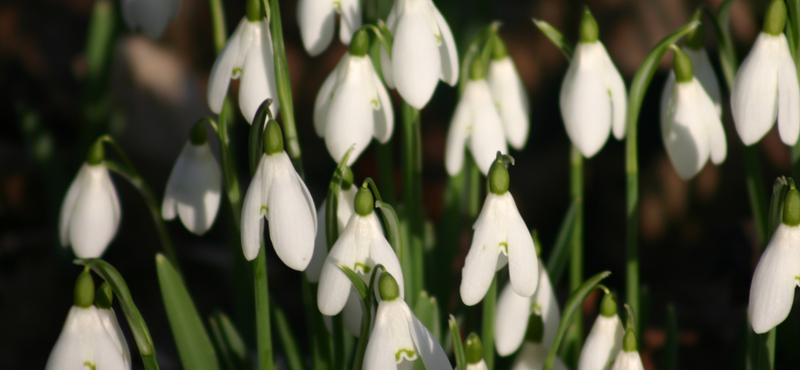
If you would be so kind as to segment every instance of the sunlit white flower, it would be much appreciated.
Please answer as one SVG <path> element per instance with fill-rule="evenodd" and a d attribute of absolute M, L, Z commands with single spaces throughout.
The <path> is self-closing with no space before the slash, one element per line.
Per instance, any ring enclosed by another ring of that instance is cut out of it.
<path fill-rule="evenodd" d="M 63 247 L 71 245 L 76 256 L 80 258 L 96 258 L 101 256 L 118 231 L 121 215 L 121 210 L 118 196 L 110 177 L 107 169 L 100 160 L 97 164 L 84 163 L 69 188 L 62 204 L 59 220 L 60 241 Z"/>
<path fill-rule="evenodd" d="M 311 261 L 305 271 L 307 277 L 310 282 L 314 283 L 318 282 L 321 270 L 328 254 L 328 248 L 326 230 L 326 215 L 327 199 L 322 202 L 317 212 L 317 232 L 314 247 L 314 253 Z M 340 189 L 337 206 L 337 211 L 338 231 L 340 236 L 354 211 L 354 202 L 357 191 L 356 187 L 352 186 L 345 190 L 344 186 Z"/>
<path fill-rule="evenodd" d="M 197 141 L 193 139 L 185 144 L 173 168 L 168 180 L 162 205 L 162 215 L 165 220 L 172 220 L 178 215 L 186 228 L 194 234 L 203 235 L 213 224 L 218 212 L 221 197 L 222 175 L 218 164 L 205 138 L 205 127 L 200 123 L 192 131 L 202 132 Z"/>
<path fill-rule="evenodd" d="M 608 370 L 616 356 L 622 348 L 622 342 L 625 330 L 616 312 L 616 304 L 609 293 L 604 298 L 601 307 L 601 313 L 597 318 L 588 335 L 580 355 L 578 370 Z"/>
<path fill-rule="evenodd" d="M 488 370 L 488 367 L 484 359 L 481 359 L 481 360 L 475 363 L 467 363 L 466 368 L 466 370 Z"/>
<path fill-rule="evenodd" d="M 698 80 L 692 74 L 692 64 L 687 55 L 681 51 L 675 50 L 674 67 L 680 73 L 676 82 L 676 72 L 670 74 L 662 92 L 661 107 L 661 129 L 663 141 L 672 164 L 679 176 L 685 180 L 691 179 L 703 168 L 710 157 L 714 164 L 721 164 L 726 157 L 727 147 L 724 130 L 719 114 L 712 100 Z"/>
<path fill-rule="evenodd" d="M 327 48 L 333 38 L 335 15 L 340 14 L 340 25 L 339 34 L 341 42 L 346 45 L 350 43 L 351 37 L 355 31 L 361 28 L 361 22 L 362 12 L 360 0 L 298 0 L 297 19 L 299 25 L 304 47 L 311 56 L 318 55 Z"/>
<path fill-rule="evenodd" d="M 497 36 L 494 40 L 494 53 L 493 58 L 489 65 L 486 77 L 493 101 L 500 115 L 507 141 L 517 150 L 523 149 L 528 139 L 529 129 L 529 102 L 527 92 L 511 59 L 508 55 L 504 43 Z"/>
<path fill-rule="evenodd" d="M 76 305 L 71 308 L 61 333 L 48 359 L 45 369 L 50 370 L 82 369 L 89 368 L 94 369 L 127 370 L 131 368 L 129 353 L 124 352 L 120 345 L 119 338 L 115 338 L 106 328 L 97 308 L 93 306 L 81 307 Z"/>
<path fill-rule="evenodd" d="M 550 348 L 545 346 L 541 343 L 535 343 L 527 341 L 523 343 L 523 344 L 519 353 L 515 359 L 513 364 L 510 370 L 542 370 L 546 360 Z M 569 370 L 560 358 L 556 357 L 552 369 L 555 370 Z"/>
<path fill-rule="evenodd" d="M 611 131 L 618 140 L 625 136 L 625 119 L 627 103 L 627 94 L 623 80 L 610 58 L 604 46 L 597 38 L 597 24 L 587 9 L 581 22 L 593 25 L 594 33 L 585 32 L 592 27 L 581 26 L 581 39 L 575 48 L 569 68 L 561 86 L 560 97 L 560 109 L 567 133 L 573 145 L 578 148 L 585 157 L 592 157 L 603 147 Z"/>
<path fill-rule="evenodd" d="M 427 370 L 451 370 L 452 366 L 440 344 L 412 312 L 404 300 L 399 295 L 400 290 L 390 273 L 382 274 L 379 282 L 381 299 L 378 307 L 374 324 L 364 356 L 364 370 L 378 370 L 407 369 L 412 366 L 414 360 L 421 358 Z"/>
<path fill-rule="evenodd" d="M 328 151 L 336 162 L 340 161 L 348 150 L 354 145 L 354 149 L 348 160 L 348 165 L 352 164 L 369 144 L 373 137 L 385 144 L 392 136 L 394 122 L 394 115 L 389 95 L 376 72 L 369 57 L 366 53 L 369 45 L 369 39 L 366 31 L 362 30 L 357 32 L 354 38 L 350 53 L 344 55 L 338 66 L 326 79 L 316 97 L 314 113 L 315 128 L 318 135 L 324 137 Z"/>
<path fill-rule="evenodd" d="M 684 46 L 680 48 L 689 56 L 692 64 L 695 77 L 703 88 L 713 103 L 716 112 L 718 116 L 722 116 L 721 95 L 718 79 L 706 50 L 702 48 L 696 49 L 690 47 Z M 674 71 L 671 71 L 670 75 L 674 76 Z"/>
<path fill-rule="evenodd" d="M 799 285 L 800 269 L 800 226 L 791 226 L 781 223 L 775 231 L 770 242 L 761 256 L 754 273 L 750 289 L 749 307 L 750 320 L 754 331 L 759 334 L 767 332 L 785 320 L 790 313 L 795 293 L 795 287 Z"/>
<path fill-rule="evenodd" d="M 179 0 L 122 0 L 122 15 L 128 27 L 132 30 L 140 29 L 152 39 L 159 39 L 167 25 L 177 14 L 179 7 Z"/>
<path fill-rule="evenodd" d="M 447 23 L 431 0 L 396 0 L 387 20 L 387 26 L 393 36 L 392 55 L 390 60 L 386 51 L 382 49 L 382 69 L 385 81 L 389 87 L 396 87 L 401 96 L 412 106 L 418 109 L 423 108 L 431 98 L 439 79 L 453 86 L 457 83 L 459 75 L 459 64 L 454 39 Z"/>
<path fill-rule="evenodd" d="M 212 68 L 208 84 L 207 99 L 210 109 L 215 113 L 220 113 L 231 79 L 240 78 L 239 93 L 239 105 L 242 114 L 248 122 L 252 123 L 256 112 L 261 103 L 268 98 L 272 99 L 271 109 L 275 112 L 279 111 L 280 103 L 278 99 L 274 63 L 274 56 L 269 24 L 266 18 L 262 18 L 258 21 L 252 22 L 245 17 L 239 24 L 218 56 Z"/>
<path fill-rule="evenodd" d="M 494 328 L 496 349 L 499 356 L 508 356 L 517 350 L 523 342 L 528 328 L 529 319 L 532 313 L 541 316 L 544 326 L 543 338 L 540 343 L 546 348 L 552 347 L 560 320 L 560 312 L 557 300 L 544 265 L 538 260 L 539 281 L 536 293 L 530 297 L 524 297 L 517 294 L 513 289 L 510 283 L 503 289 L 497 301 Z"/>
<path fill-rule="evenodd" d="M 117 348 L 122 354 L 125 365 L 126 363 L 126 368 L 130 368 L 131 360 L 129 347 L 120 326 L 113 308 L 106 308 L 108 309 L 100 308 L 96 308 L 101 322 Z"/>
<path fill-rule="evenodd" d="M 637 351 L 627 352 L 623 350 L 620 350 L 615 360 L 611 370 L 644 370 L 644 368 L 640 355 Z"/>

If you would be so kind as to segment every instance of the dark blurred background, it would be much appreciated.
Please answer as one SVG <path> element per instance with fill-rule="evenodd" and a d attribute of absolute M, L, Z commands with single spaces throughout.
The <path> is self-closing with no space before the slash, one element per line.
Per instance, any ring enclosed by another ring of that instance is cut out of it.
<path fill-rule="evenodd" d="M 208 75 L 215 59 L 208 2 L 185 0 L 160 41 L 129 31 L 118 16 L 114 46 L 109 52 L 110 68 L 99 99 L 104 123 L 98 130 L 87 108 L 87 62 L 85 51 L 93 0 L 5 0 L 0 5 L 0 237 L 0 367 L 4 369 L 42 369 L 72 303 L 72 287 L 80 268 L 72 264 L 73 252 L 58 245 L 57 216 L 66 189 L 80 166 L 96 130 L 107 131 L 119 141 L 156 193 L 162 195 L 169 172 L 195 120 L 210 114 L 205 100 Z M 751 274 L 758 251 L 746 190 L 741 143 L 732 125 L 726 89 L 724 121 L 730 151 L 723 166 L 708 165 L 694 180 L 685 183 L 677 175 L 666 156 L 659 133 L 658 102 L 672 57 L 666 54 L 644 101 L 639 127 L 641 187 L 640 220 L 641 279 L 646 295 L 647 320 L 641 352 L 647 369 L 659 369 L 663 360 L 666 305 L 675 304 L 680 330 L 679 369 L 742 369 L 746 310 Z M 715 10 L 721 1 L 653 0 L 521 1 L 436 0 L 437 5 L 453 30 L 460 53 L 478 29 L 495 19 L 504 23 L 500 32 L 529 93 L 531 104 L 531 136 L 523 152 L 511 152 L 517 163 L 511 170 L 511 190 L 529 227 L 538 229 L 546 257 L 569 204 L 569 144 L 558 110 L 558 92 L 568 61 L 532 24 L 531 17 L 545 19 L 575 41 L 583 5 L 589 5 L 600 26 L 600 36 L 627 83 L 652 46 L 687 21 L 701 3 Z M 122 273 L 153 335 L 162 369 L 181 367 L 160 297 L 153 256 L 161 247 L 143 199 L 127 181 L 113 175 L 123 209 L 120 231 L 103 257 Z M 611 138 L 602 151 L 586 162 L 585 277 L 607 269 L 613 272 L 606 284 L 624 297 L 625 210 L 624 144 Z M 319 86 L 347 49 L 335 39 L 332 46 L 319 57 L 310 58 L 302 47 L 296 20 L 296 1 L 284 0 L 281 7 L 299 133 L 308 186 L 318 206 L 321 202 L 334 164 L 312 127 L 312 107 Z M 249 310 L 234 303 L 232 253 L 242 253 L 231 237 L 234 225 L 225 199 L 215 225 L 203 239 L 188 233 L 178 221 L 169 223 L 189 289 L 202 316 L 218 308 L 237 318 Z M 456 90 L 442 83 L 422 114 L 425 208 L 431 219 L 438 225 L 447 177 L 443 164 L 446 131 L 456 103 Z M 270 248 L 269 271 L 271 294 L 289 316 L 302 348 L 307 349 L 299 274 L 280 263 Z M 731 11 L 732 36 L 741 62 L 758 33 L 766 1 L 736 0 Z M 789 150 L 772 130 L 758 146 L 765 190 L 769 192 L 775 176 L 790 174 Z M 797 367 L 794 313 L 779 331 L 777 368 Z M 457 261 L 434 267 L 452 275 L 457 285 L 469 240 L 469 225 L 464 225 Z M 378 177 L 373 144 L 353 167 L 357 178 Z M 246 173 L 245 152 L 247 125 L 239 115 L 234 128 L 241 175 Z M 225 0 L 226 19 L 229 33 L 244 15 L 244 0 Z M 393 137 L 396 191 L 401 192 L 400 130 Z M 444 313 L 463 309 L 454 284 L 449 297 L 438 297 Z M 594 296 L 584 305 L 587 332 L 596 316 L 599 296 Z M 706 25 L 706 45 L 715 67 L 719 67 L 713 31 Z M 568 294 L 565 283 L 557 288 L 562 306 Z M 137 353 L 133 353 L 134 369 L 143 367 Z M 247 339 L 252 338 L 252 327 L 240 328 Z M 399 114 L 399 97 L 394 93 L 395 111 Z"/>

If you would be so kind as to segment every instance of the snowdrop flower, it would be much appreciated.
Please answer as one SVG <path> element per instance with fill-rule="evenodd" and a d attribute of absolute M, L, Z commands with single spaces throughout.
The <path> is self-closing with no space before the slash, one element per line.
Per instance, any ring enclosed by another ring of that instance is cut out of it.
<path fill-rule="evenodd" d="M 464 345 L 465 355 L 467 364 L 466 367 L 467 370 L 488 370 L 488 367 L 483 357 L 483 345 L 478 335 L 473 332 L 468 335 Z"/>
<path fill-rule="evenodd" d="M 629 325 L 624 335 L 622 349 L 617 355 L 611 368 L 611 370 L 644 370 L 644 367 L 637 349 L 637 344 L 635 335 L 632 327 Z"/>
<path fill-rule="evenodd" d="M 692 63 L 688 55 L 676 47 L 673 59 L 673 72 L 669 75 L 662 94 L 661 105 L 661 129 L 663 141 L 672 164 L 679 176 L 685 180 L 691 179 L 703 168 L 710 157 L 714 164 L 721 164 L 725 159 L 727 148 L 724 129 L 718 112 L 712 100 L 693 73 Z"/>
<path fill-rule="evenodd" d="M 462 279 L 460 290 L 462 301 L 469 306 L 475 305 L 482 300 L 490 286 L 497 270 L 509 263 L 510 284 L 517 294 L 526 297 L 533 295 L 537 288 L 539 272 L 534 242 L 527 226 L 517 210 L 514 200 L 508 191 L 509 177 L 502 159 L 498 156 L 489 173 L 488 185 L 489 191 L 480 214 L 473 227 L 474 231 L 473 240 L 462 270 Z"/>
<path fill-rule="evenodd" d="M 275 74 L 273 49 L 268 20 L 261 15 L 260 0 L 248 0 L 247 5 L 247 15 L 239 24 L 214 63 L 209 79 L 207 94 L 208 105 L 213 112 L 219 114 L 226 96 L 231 79 L 242 78 L 239 87 L 239 105 L 242 114 L 249 123 L 253 121 L 256 111 L 264 100 L 272 98 L 272 110 L 279 113 L 279 105 Z"/>
<path fill-rule="evenodd" d="M 765 249 L 756 267 L 751 284 L 748 310 L 753 330 L 757 333 L 765 333 L 784 321 L 788 316 L 792 306 L 796 288 L 800 279 L 800 194 L 791 181 L 790 188 L 785 197 L 782 222 L 775 231 L 770 242 Z"/>
<path fill-rule="evenodd" d="M 694 75 L 712 101 L 718 116 L 722 116 L 721 95 L 718 79 L 709 58 L 708 54 L 704 48 L 704 30 L 703 23 L 700 23 L 702 13 L 699 9 L 692 19 L 698 21 L 698 26 L 685 37 L 685 45 L 681 49 L 689 58 L 693 67 Z M 674 72 L 671 70 L 669 81 L 674 82 Z"/>
<path fill-rule="evenodd" d="M 311 56 L 317 56 L 328 47 L 333 37 L 334 29 L 335 14 L 340 13 L 340 27 L 339 34 L 341 42 L 346 45 L 350 43 L 352 34 L 361 27 L 362 11 L 360 1 L 356 0 L 298 0 L 297 18 L 304 47 Z"/>
<path fill-rule="evenodd" d="M 483 64 L 479 58 L 474 58 L 470 64 L 470 77 L 463 94 L 456 108 L 447 136 L 445 158 L 447 171 L 453 177 L 462 170 L 464 158 L 464 147 L 467 146 L 481 171 L 486 175 L 495 159 L 497 152 L 507 153 L 506 138 L 501 118 L 493 101 L 488 83 L 485 78 L 486 74 Z"/>
<path fill-rule="evenodd" d="M 396 88 L 406 102 L 417 109 L 422 109 L 431 98 L 439 79 L 454 87 L 459 80 L 459 63 L 454 39 L 447 23 L 431 0 L 397 0 L 387 19 L 387 26 L 393 37 L 391 60 L 386 52 L 382 49 L 382 69 L 385 81 L 390 88 Z"/>
<path fill-rule="evenodd" d="M 167 25 L 177 14 L 179 7 L 179 0 L 122 0 L 122 9 L 123 17 L 128 27 L 132 30 L 140 29 L 152 39 L 159 39 Z"/>
<path fill-rule="evenodd" d="M 439 343 L 425 326 L 417 319 L 401 296 L 402 289 L 394 278 L 391 273 L 383 273 L 379 281 L 379 290 L 381 298 L 377 311 L 374 324 L 364 356 L 364 370 L 385 370 L 410 368 L 414 360 L 421 358 L 427 370 L 451 370 L 452 367 L 444 351 Z"/>
<path fill-rule="evenodd" d="M 606 292 L 601 304 L 600 314 L 597 318 L 586 340 L 580 355 L 578 366 L 578 370 L 608 370 L 622 347 L 623 336 L 625 332 L 623 325 L 617 314 L 617 305 L 612 295 Z"/>
<path fill-rule="evenodd" d="M 786 19 L 786 7 L 783 1 L 775 0 L 768 6 L 763 28 L 751 50 L 739 69 L 733 84 L 731 95 L 731 106 L 736 130 L 745 145 L 750 145 L 759 141 L 771 128 L 777 117 L 779 136 L 784 143 L 791 146 L 796 143 L 800 129 L 800 89 L 794 63 L 790 53 L 787 40 L 783 32 Z"/>
<path fill-rule="evenodd" d="M 317 231 L 312 259 L 305 271 L 307 277 L 310 282 L 315 283 L 319 281 L 320 274 L 328 253 L 328 248 L 326 228 L 326 215 L 327 199 L 324 199 L 317 212 Z M 354 207 L 355 197 L 358 191 L 357 187 L 353 186 L 353 172 L 349 167 L 345 167 L 338 196 L 337 211 L 338 232 L 341 235 L 351 216 L 355 212 Z"/>
<path fill-rule="evenodd" d="M 543 263 L 538 259 L 539 282 L 536 292 L 532 297 L 522 297 L 515 292 L 511 284 L 507 284 L 501 293 L 497 302 L 494 329 L 497 353 L 501 356 L 508 356 L 519 348 L 525 338 L 529 325 L 529 319 L 532 314 L 539 316 L 538 320 L 543 320 L 543 338 L 538 342 L 546 348 L 552 347 L 560 320 L 560 312 L 554 291 Z"/>
<path fill-rule="evenodd" d="M 205 125 L 199 121 L 191 130 L 190 141 L 185 144 L 173 168 L 168 180 L 162 205 L 162 217 L 166 220 L 172 220 L 178 215 L 186 228 L 191 232 L 197 235 L 202 235 L 207 232 L 214 222 L 218 211 L 221 197 L 222 175 L 218 164 L 207 142 Z"/>
<path fill-rule="evenodd" d="M 598 25 L 587 8 L 584 13 L 580 27 L 580 40 L 575 48 L 569 68 L 561 86 L 560 99 L 560 109 L 567 133 L 573 145 L 577 147 L 585 157 L 589 158 L 595 155 L 604 145 L 611 131 L 619 141 L 624 137 L 627 94 L 623 80 L 603 45 L 598 39 Z"/>
<path fill-rule="evenodd" d="M 60 242 L 64 247 L 71 245 L 76 256 L 80 258 L 96 258 L 101 256 L 117 232 L 121 216 L 121 209 L 117 194 L 107 169 L 103 163 L 104 153 L 102 141 L 98 141 L 92 146 L 86 162 L 82 166 L 69 188 L 62 204 L 59 219 Z"/>
<path fill-rule="evenodd" d="M 264 234 L 264 216 L 270 224 L 270 237 L 277 255 L 288 267 L 300 271 L 306 270 L 313 254 L 316 231 L 316 215 L 313 201 L 303 181 L 297 173 L 284 149 L 282 132 L 277 122 L 271 119 L 264 130 L 264 151 L 244 199 L 241 220 L 241 230 L 243 253 L 249 261 L 257 257 Z"/>
<path fill-rule="evenodd" d="M 511 366 L 511 370 L 542 370 L 548 354 L 550 347 L 546 347 L 540 343 L 536 343 L 528 341 L 524 342 L 518 355 L 515 359 L 513 365 Z M 560 358 L 556 357 L 552 369 L 555 370 L 569 370 Z"/>
<path fill-rule="evenodd" d="M 129 354 L 125 358 L 125 352 L 120 346 L 117 338 L 110 334 L 104 325 L 97 308 L 92 305 L 94 298 L 94 285 L 90 272 L 83 272 L 78 278 L 75 291 L 75 304 L 70 310 L 61 333 L 49 356 L 45 370 L 83 369 L 87 367 L 94 369 L 129 370 L 131 367 Z"/>
<path fill-rule="evenodd" d="M 529 130 L 529 102 L 526 90 L 508 53 L 504 43 L 500 37 L 495 36 L 493 44 L 493 56 L 488 68 L 486 79 L 488 83 L 493 101 L 499 112 L 507 140 L 515 149 L 520 150 L 524 148 L 528 138 Z"/>
<path fill-rule="evenodd" d="M 331 249 L 324 263 L 319 280 L 317 303 L 320 311 L 323 315 L 332 316 L 341 312 L 348 300 L 348 296 L 353 296 L 358 294 L 352 290 L 352 284 L 350 280 L 339 267 L 345 266 L 353 270 L 368 283 L 372 272 L 376 265 L 380 264 L 384 266 L 385 272 L 398 277 L 400 290 L 399 295 L 402 300 L 404 287 L 402 270 L 398 258 L 383 233 L 379 220 L 373 211 L 374 201 L 372 194 L 366 187 L 362 187 L 358 192 L 355 198 L 355 211 L 350 218 L 344 230 Z M 356 304 L 359 300 L 351 298 Z"/>
<path fill-rule="evenodd" d="M 127 342 L 121 329 L 115 313 L 112 307 L 113 297 L 113 293 L 112 289 L 108 283 L 104 282 L 97 290 L 95 294 L 95 303 L 98 309 L 97 312 L 104 327 L 111 338 L 122 354 L 127 368 L 130 368 L 131 361 L 130 352 Z"/>
<path fill-rule="evenodd" d="M 373 136 L 382 143 L 386 143 L 391 137 L 393 131 L 394 117 L 391 101 L 387 92 L 375 70 L 367 53 L 369 46 L 369 37 L 366 30 L 361 29 L 355 34 L 349 53 L 344 55 L 338 66 L 326 79 L 316 97 L 314 113 L 315 128 L 318 135 L 324 137 L 328 151 L 336 162 L 340 161 L 348 150 L 355 145 L 355 149 L 349 158 L 347 165 L 352 164 L 369 144 Z"/>

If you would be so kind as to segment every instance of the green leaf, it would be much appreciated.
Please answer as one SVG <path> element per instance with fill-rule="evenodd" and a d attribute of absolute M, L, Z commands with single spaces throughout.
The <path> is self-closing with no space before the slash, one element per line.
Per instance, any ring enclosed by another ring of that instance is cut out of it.
<path fill-rule="evenodd" d="M 786 193 L 789 189 L 788 180 L 784 177 L 777 177 L 774 183 L 772 196 L 770 202 L 768 214 L 768 233 L 771 235 L 781 223 L 783 207 L 783 203 Z"/>
<path fill-rule="evenodd" d="M 250 127 L 248 150 L 251 176 L 254 174 L 262 156 L 263 150 L 263 135 L 267 122 L 268 117 L 271 116 L 270 111 L 271 99 L 265 99 L 257 110 Z"/>
<path fill-rule="evenodd" d="M 547 270 L 553 286 L 557 286 L 564 274 L 567 264 L 569 252 L 569 247 L 574 226 L 576 221 L 577 211 L 583 199 L 575 198 L 572 202 L 566 214 L 563 219 L 557 235 L 556 240 L 547 261 Z"/>
<path fill-rule="evenodd" d="M 665 350 L 663 370 L 678 370 L 678 349 L 679 345 L 678 330 L 677 315 L 674 304 L 669 303 L 666 310 L 667 316 L 666 321 L 667 321 Z"/>
<path fill-rule="evenodd" d="M 391 205 L 380 200 L 376 201 L 376 205 L 380 210 L 382 214 L 388 240 L 392 246 L 399 260 L 402 260 L 402 256 L 404 252 L 401 240 L 399 219 L 394 209 Z"/>
<path fill-rule="evenodd" d="M 732 86 L 738 68 L 738 64 L 734 47 L 732 41 L 729 24 L 729 13 L 734 0 L 725 0 L 720 5 L 715 16 L 706 6 L 703 10 L 712 21 L 716 36 L 721 67 L 729 90 Z"/>
<path fill-rule="evenodd" d="M 453 343 L 454 355 L 457 364 L 456 369 L 459 370 L 466 370 L 467 365 L 465 352 L 458 324 L 454 316 L 451 314 L 448 321 Z"/>
<path fill-rule="evenodd" d="M 292 332 L 291 327 L 284 311 L 275 305 L 272 311 L 274 316 L 275 326 L 284 351 L 289 370 L 303 370 L 305 369 L 302 355 L 298 347 L 296 339 Z"/>
<path fill-rule="evenodd" d="M 252 364 L 249 359 L 248 350 L 241 336 L 227 315 L 222 312 L 218 311 L 211 314 L 208 320 L 211 336 L 220 360 L 225 369 L 229 370 L 252 369 Z"/>
<path fill-rule="evenodd" d="M 545 363 L 543 369 L 548 370 L 552 369 L 559 347 L 564 337 L 570 326 L 570 324 L 577 311 L 581 308 L 583 302 L 588 295 L 597 287 L 600 282 L 612 273 L 609 271 L 604 271 L 588 279 L 575 290 L 565 304 L 554 343 L 549 352 Z"/>
<path fill-rule="evenodd" d="M 219 368 L 214 348 L 188 291 L 185 286 L 182 278 L 170 261 L 163 255 L 159 253 L 156 257 L 156 267 L 163 300 L 173 335 L 183 367 L 187 369 L 205 369 L 214 370 Z"/>
<path fill-rule="evenodd" d="M 573 57 L 574 48 L 570 42 L 564 37 L 560 31 L 545 21 L 533 18 L 533 21 L 537 28 L 544 33 L 544 34 L 565 56 L 569 61 Z"/>
<path fill-rule="evenodd" d="M 360 298 L 365 301 L 368 297 L 368 288 L 366 284 L 359 275 L 347 266 L 343 264 L 340 264 L 336 267 L 339 267 L 351 281 L 359 294 Z"/>
<path fill-rule="evenodd" d="M 133 335 L 146 369 L 151 370 L 158 370 L 159 368 L 156 358 L 156 352 L 147 325 L 133 301 L 131 294 L 123 278 L 115 268 L 101 259 L 78 259 L 73 262 L 79 265 L 89 266 L 88 267 L 107 282 L 111 287 L 122 309 Z"/>
<path fill-rule="evenodd" d="M 439 316 L 438 305 L 436 298 L 429 296 L 427 292 L 422 291 L 416 300 L 413 309 L 415 315 L 431 332 L 436 340 L 440 342 L 442 341 L 441 334 L 440 320 Z"/>

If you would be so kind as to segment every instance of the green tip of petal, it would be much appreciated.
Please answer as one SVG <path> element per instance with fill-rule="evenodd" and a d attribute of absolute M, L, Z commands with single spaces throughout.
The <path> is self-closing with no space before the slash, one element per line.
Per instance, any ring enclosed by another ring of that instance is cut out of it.
<path fill-rule="evenodd" d="M 258 22 L 262 19 L 261 10 L 261 0 L 247 0 L 246 7 L 246 16 L 249 22 Z"/>
<path fill-rule="evenodd" d="M 623 340 L 623 352 L 637 352 L 637 342 L 633 327 L 629 326 L 626 330 Z"/>
<path fill-rule="evenodd" d="M 595 19 L 591 13 L 588 7 L 584 7 L 584 13 L 581 20 L 579 32 L 580 42 L 583 43 L 593 43 L 598 41 L 599 35 L 599 31 L 597 23 Z"/>
<path fill-rule="evenodd" d="M 481 341 L 478 335 L 473 332 L 467 338 L 465 344 L 466 359 L 468 364 L 475 364 L 479 362 L 483 359 L 483 346 Z"/>
<path fill-rule="evenodd" d="M 763 28 L 763 32 L 775 36 L 777 36 L 783 33 L 786 21 L 787 13 L 786 5 L 783 0 L 773 0 L 767 8 L 764 20 Z"/>
<path fill-rule="evenodd" d="M 469 76 L 470 80 L 475 81 L 481 80 L 485 78 L 486 72 L 485 67 L 482 60 L 478 57 L 472 59 L 470 63 Z"/>
<path fill-rule="evenodd" d="M 544 324 L 542 316 L 538 314 L 534 313 L 530 316 L 529 320 L 527 330 L 526 328 L 525 340 L 532 343 L 541 343 L 543 339 L 544 329 Z"/>
<path fill-rule="evenodd" d="M 355 33 L 352 38 L 349 49 L 349 53 L 353 56 L 362 57 L 366 55 L 369 49 L 370 39 L 366 29 L 362 28 Z"/>
<path fill-rule="evenodd" d="M 275 120 L 270 120 L 268 123 L 264 132 L 263 143 L 265 152 L 269 155 L 272 155 L 280 153 L 284 151 L 284 145 L 282 131 L 279 124 Z"/>
<path fill-rule="evenodd" d="M 791 181 L 789 191 L 787 191 L 784 201 L 783 219 L 783 223 L 789 226 L 796 226 L 800 225 L 800 193 L 796 188 L 793 181 Z"/>
<path fill-rule="evenodd" d="M 342 176 L 342 182 L 341 186 L 342 190 L 348 190 L 353 186 L 354 180 L 354 175 L 352 170 L 349 166 L 345 166 L 344 172 Z"/>
<path fill-rule="evenodd" d="M 87 163 L 92 166 L 101 164 L 103 162 L 105 154 L 104 150 L 103 141 L 99 139 L 90 147 L 87 157 Z"/>
<path fill-rule="evenodd" d="M 387 272 L 382 272 L 379 282 L 379 290 L 381 297 L 382 301 L 393 301 L 399 297 L 399 288 L 397 283 L 395 279 L 391 274 Z"/>
<path fill-rule="evenodd" d="M 692 81 L 693 77 L 693 66 L 691 60 L 688 55 L 679 48 L 674 48 L 673 65 L 673 69 L 675 73 L 676 81 L 679 82 L 684 83 Z"/>
<path fill-rule="evenodd" d="M 197 146 L 205 144 L 207 140 L 206 130 L 204 122 L 201 120 L 195 124 L 192 128 L 190 132 L 190 141 L 192 145 Z"/>
<path fill-rule="evenodd" d="M 105 309 L 110 309 L 112 305 L 113 301 L 113 292 L 111 287 L 107 282 L 103 282 L 97 290 L 95 294 L 95 303 L 98 308 Z"/>
<path fill-rule="evenodd" d="M 693 30 L 688 33 L 685 37 L 685 43 L 686 47 L 692 50 L 699 50 L 703 48 L 704 44 L 704 29 L 702 21 L 702 13 L 699 8 L 692 17 L 692 21 L 696 21 L 699 22 L 698 26 Z"/>
<path fill-rule="evenodd" d="M 489 189 L 493 194 L 500 195 L 505 194 L 508 190 L 510 181 L 508 171 L 502 161 L 503 160 L 497 160 L 491 165 L 488 176 L 489 180 L 488 183 Z"/>
<path fill-rule="evenodd" d="M 617 313 L 617 304 L 612 294 L 606 293 L 601 303 L 601 308 L 600 312 L 602 316 L 607 317 L 614 317 Z"/>
<path fill-rule="evenodd" d="M 499 36 L 495 36 L 493 43 L 492 58 L 495 60 L 500 60 L 504 59 L 508 57 L 508 52 L 505 44 Z"/>
<path fill-rule="evenodd" d="M 531 235 L 534 243 L 534 247 L 536 251 L 537 258 L 541 258 L 541 252 L 542 254 L 540 239 L 539 241 L 538 235 L 538 231 L 535 229 L 531 231 Z"/>
<path fill-rule="evenodd" d="M 363 187 L 359 189 L 355 198 L 355 203 L 354 207 L 357 214 L 361 216 L 367 216 L 371 214 L 373 210 L 374 206 L 374 199 L 370 191 L 367 187 Z"/>
<path fill-rule="evenodd" d="M 83 271 L 78 277 L 75 284 L 74 299 L 74 305 L 85 308 L 90 307 L 94 303 L 95 287 L 90 271 Z"/>

